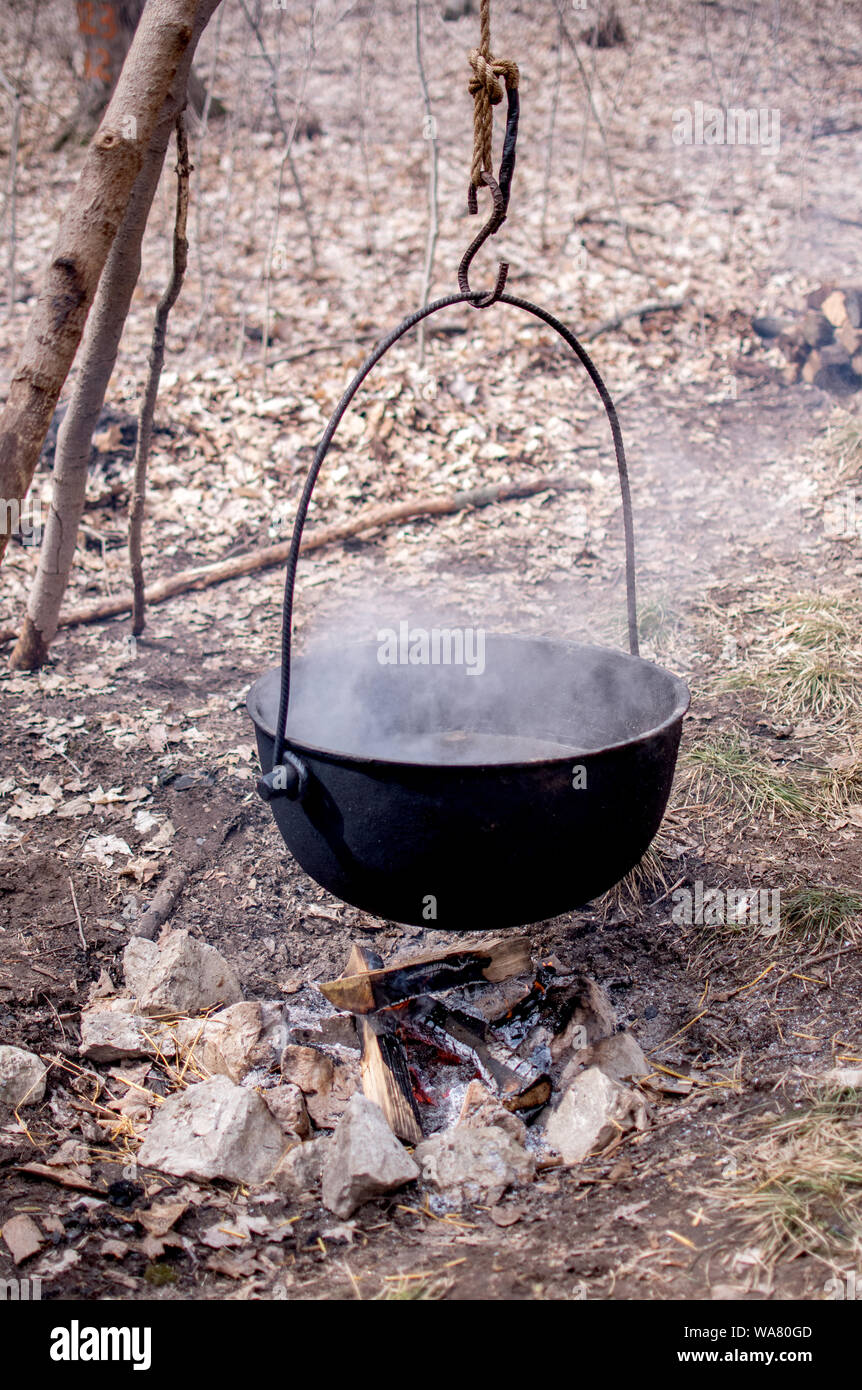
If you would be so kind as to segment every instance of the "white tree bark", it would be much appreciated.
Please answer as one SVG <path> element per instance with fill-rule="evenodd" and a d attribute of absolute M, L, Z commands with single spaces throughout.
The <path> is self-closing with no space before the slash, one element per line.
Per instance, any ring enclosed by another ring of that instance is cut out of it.
<path fill-rule="evenodd" d="M 110 104 L 87 153 L 78 182 L 61 220 L 57 240 L 12 378 L 8 399 L 0 420 L 0 501 L 0 561 L 5 554 L 12 518 L 27 493 L 60 392 L 78 348 L 100 278 L 181 61 L 192 38 L 197 14 L 207 0 L 149 0 Z"/>
<path fill-rule="evenodd" d="M 52 502 L 40 550 L 38 567 L 23 626 L 11 658 L 13 668 L 33 669 L 44 663 L 58 626 L 59 613 L 75 554 L 79 524 L 83 510 L 92 437 L 115 363 L 119 344 L 140 269 L 141 245 L 175 119 L 185 100 L 186 84 L 196 45 L 219 0 L 198 0 L 192 36 L 183 54 L 153 130 L 145 156 L 104 269 L 86 331 L 82 353 L 69 407 L 59 430 L 54 466 Z"/>

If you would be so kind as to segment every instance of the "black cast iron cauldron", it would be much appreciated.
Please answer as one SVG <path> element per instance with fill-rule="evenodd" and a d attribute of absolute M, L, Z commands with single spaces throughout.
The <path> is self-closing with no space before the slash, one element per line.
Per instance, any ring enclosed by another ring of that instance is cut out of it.
<path fill-rule="evenodd" d="M 302 867 L 327 890 L 370 913 L 403 923 L 461 930 L 523 925 L 579 907 L 611 886 L 638 862 L 659 827 L 669 795 L 689 692 L 683 681 L 638 656 L 631 507 L 625 458 L 616 412 L 596 368 L 569 330 L 545 310 L 511 295 L 498 298 L 543 320 L 558 332 L 575 352 L 599 393 L 611 423 L 623 500 L 630 655 L 566 641 L 489 635 L 482 674 L 469 676 L 462 665 L 382 665 L 376 642 L 315 649 L 291 664 L 291 626 L 296 566 L 311 493 L 335 430 L 364 378 L 391 345 L 422 319 L 443 308 L 479 298 L 463 293 L 436 301 L 403 321 L 372 353 L 344 394 L 320 442 L 298 507 L 285 583 L 281 668 L 268 672 L 252 686 L 246 705 L 256 729 L 262 776 L 257 788 L 270 803 L 283 839 Z"/>

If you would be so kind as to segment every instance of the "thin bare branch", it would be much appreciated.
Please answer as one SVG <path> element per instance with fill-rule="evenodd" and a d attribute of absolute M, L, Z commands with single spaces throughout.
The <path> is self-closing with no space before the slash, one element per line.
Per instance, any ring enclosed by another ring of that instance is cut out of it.
<path fill-rule="evenodd" d="M 435 253 L 439 232 L 438 155 L 436 125 L 424 66 L 422 50 L 421 0 L 415 0 L 415 26 L 414 30 L 416 61 L 422 92 L 425 111 L 423 134 L 429 145 L 429 181 L 428 188 L 429 222 L 423 275 L 421 305 L 425 306 L 429 300 Z M 424 360 L 425 345 L 424 322 L 419 325 L 417 334 L 420 366 Z"/>
<path fill-rule="evenodd" d="M 304 191 L 292 153 L 292 149 L 301 112 L 311 55 L 314 50 L 314 25 L 317 9 L 316 5 L 312 6 L 309 24 L 310 34 L 308 57 L 304 70 L 304 79 L 302 88 L 296 99 L 293 120 L 289 125 L 283 117 L 278 97 L 279 70 L 267 48 L 257 20 L 251 12 L 245 0 L 239 0 L 243 13 L 256 38 L 263 57 L 271 72 L 270 97 L 274 113 L 285 142 L 285 147 L 282 157 L 282 170 L 286 161 L 292 179 L 306 227 L 313 270 L 317 270 L 319 261 L 317 239 Z M 281 185 L 281 170 L 278 184 Z"/>
<path fill-rule="evenodd" d="M 157 306 L 148 365 L 148 374 L 141 407 L 135 457 L 133 486 L 129 517 L 129 550 L 133 595 L 132 633 L 139 636 L 145 625 L 145 598 L 142 551 L 142 538 L 146 491 L 146 473 L 151 443 L 155 409 L 165 353 L 168 318 L 181 290 L 188 259 L 187 221 L 188 217 L 190 166 L 184 117 L 181 111 L 177 117 L 175 130 L 177 154 L 177 190 L 171 278 Z"/>
<path fill-rule="evenodd" d="M 628 225 L 623 214 L 617 191 L 612 159 L 610 153 L 606 132 L 594 98 L 590 79 L 584 67 L 577 44 L 565 21 L 563 8 L 564 0 L 555 0 L 560 30 L 574 57 L 584 87 L 587 103 L 601 139 L 609 186 L 614 208 L 621 225 L 626 244 L 633 260 L 642 274 L 646 274 L 640 256 L 632 243 Z"/>

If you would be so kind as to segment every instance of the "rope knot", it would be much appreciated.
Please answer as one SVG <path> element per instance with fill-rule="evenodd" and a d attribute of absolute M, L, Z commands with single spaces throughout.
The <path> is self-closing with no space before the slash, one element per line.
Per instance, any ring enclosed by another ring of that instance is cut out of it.
<path fill-rule="evenodd" d="M 474 99 L 474 143 L 471 170 L 471 186 L 477 189 L 481 184 L 483 170 L 492 173 L 492 156 L 493 106 L 501 102 L 505 90 L 517 89 L 519 82 L 519 69 L 516 63 L 507 59 L 498 59 L 477 49 L 472 49 L 467 57 L 472 70 L 467 89 Z"/>
<path fill-rule="evenodd" d="M 491 104 L 497 104 L 502 100 L 504 89 L 497 74 L 495 60 L 486 58 L 477 48 L 469 52 L 468 59 L 473 72 L 468 85 L 468 89 L 474 100 L 484 94 Z"/>
<path fill-rule="evenodd" d="M 506 59 L 493 59 L 492 64 L 495 75 L 504 78 L 506 90 L 519 89 L 519 68 L 516 62 Z"/>

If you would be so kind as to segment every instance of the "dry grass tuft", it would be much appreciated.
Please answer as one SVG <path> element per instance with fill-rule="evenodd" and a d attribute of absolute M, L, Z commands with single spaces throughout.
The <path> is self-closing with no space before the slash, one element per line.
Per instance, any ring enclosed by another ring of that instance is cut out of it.
<path fill-rule="evenodd" d="M 829 807 L 839 813 L 855 807 L 862 807 L 862 757 L 855 748 L 851 753 L 830 759 L 823 790 L 824 798 Z"/>
<path fill-rule="evenodd" d="M 441 1301 L 453 1286 L 453 1280 L 431 1274 L 420 1273 L 415 1275 L 409 1274 L 387 1277 L 388 1281 L 382 1291 L 376 1295 L 372 1301 Z"/>
<path fill-rule="evenodd" d="M 781 935 L 802 938 L 806 946 L 821 950 L 836 941 L 856 944 L 862 937 L 862 894 L 839 886 L 801 887 L 792 890 L 781 903 Z"/>
<path fill-rule="evenodd" d="M 771 1125 L 768 1134 L 737 1155 L 737 1175 L 731 1187 L 723 1186 L 718 1194 L 723 1207 L 738 1213 L 749 1232 L 748 1237 L 762 1250 L 765 1262 L 772 1265 L 780 1256 L 805 1254 L 823 1259 L 828 1263 L 862 1253 L 862 1095 L 852 1090 L 823 1090 L 810 1093 L 803 1109 Z"/>
<path fill-rule="evenodd" d="M 779 717 L 792 720 L 802 715 L 825 716 L 845 715 L 856 707 L 862 697 L 862 623 L 857 600 L 853 597 L 801 593 L 769 605 L 772 622 L 753 644 L 744 664 L 725 673 L 716 684 L 722 689 L 752 689 L 761 693 L 764 705 L 770 707 Z"/>
<path fill-rule="evenodd" d="M 814 806 L 809 794 L 788 777 L 775 771 L 759 760 L 740 731 L 710 735 L 687 749 L 680 762 L 682 783 L 686 797 L 704 812 L 724 810 L 731 816 L 731 824 L 744 815 L 751 818 L 765 817 L 772 822 L 779 816 L 794 818 L 813 813 Z"/>
<path fill-rule="evenodd" d="M 665 595 L 658 595 L 640 602 L 638 610 L 638 630 L 640 639 L 655 653 L 665 653 L 671 649 L 679 623 L 679 614 Z"/>
<path fill-rule="evenodd" d="M 838 470 L 836 479 L 841 483 L 852 482 L 862 474 L 862 428 L 857 420 L 850 420 L 829 430 L 827 437 L 827 444 L 830 454 L 836 461 Z"/>

